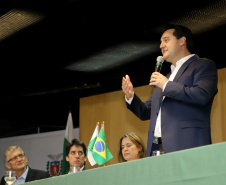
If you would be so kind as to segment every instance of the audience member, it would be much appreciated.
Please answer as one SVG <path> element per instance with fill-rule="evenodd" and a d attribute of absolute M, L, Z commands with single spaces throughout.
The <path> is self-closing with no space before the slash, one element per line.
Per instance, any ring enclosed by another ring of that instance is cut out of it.
<path fill-rule="evenodd" d="M 76 167 L 77 171 L 82 171 L 87 170 L 86 165 L 85 167 L 85 162 L 87 159 L 86 151 L 86 147 L 84 143 L 78 139 L 73 139 L 72 141 L 67 144 L 66 151 L 66 159 L 69 163 L 70 167 Z"/>
<path fill-rule="evenodd" d="M 48 178 L 49 176 L 47 172 L 39 170 L 33 169 L 32 169 L 28 166 L 27 165 L 27 158 L 24 152 L 20 146 L 15 145 L 13 146 L 9 146 L 5 151 L 5 161 L 6 161 L 5 165 L 7 168 L 12 170 L 16 172 L 16 180 L 14 183 L 15 185 L 17 184 L 21 184 L 23 183 L 41 179 Z M 6 183 L 4 179 L 4 177 L 2 177 L 0 185 L 5 185 Z"/>

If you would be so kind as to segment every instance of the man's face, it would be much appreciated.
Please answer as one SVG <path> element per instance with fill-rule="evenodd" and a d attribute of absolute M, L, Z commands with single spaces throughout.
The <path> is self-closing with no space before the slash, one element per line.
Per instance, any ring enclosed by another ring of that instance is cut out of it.
<path fill-rule="evenodd" d="M 174 64 L 181 58 L 181 47 L 183 43 L 183 41 L 182 39 L 178 39 L 173 35 L 174 29 L 169 29 L 164 32 L 161 38 L 161 42 L 160 46 L 163 57 L 166 61 L 171 63 Z"/>
<path fill-rule="evenodd" d="M 70 150 L 68 156 L 66 156 L 66 159 L 69 163 L 71 168 L 72 167 L 79 167 L 81 168 L 84 164 L 84 163 L 87 159 L 87 157 L 86 157 L 82 147 L 81 146 L 77 146 L 73 145 Z"/>
<path fill-rule="evenodd" d="M 11 169 L 15 171 L 24 170 L 26 169 L 27 159 L 27 157 L 23 154 L 21 150 L 17 149 L 15 150 L 10 154 L 7 157 L 7 158 L 9 162 L 5 162 L 7 163 L 5 164 L 8 169 Z"/>

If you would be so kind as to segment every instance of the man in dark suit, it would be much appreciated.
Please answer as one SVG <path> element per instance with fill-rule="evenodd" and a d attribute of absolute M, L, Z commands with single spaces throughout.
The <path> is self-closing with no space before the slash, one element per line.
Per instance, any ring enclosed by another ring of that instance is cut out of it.
<path fill-rule="evenodd" d="M 15 180 L 14 184 L 21 184 L 23 183 L 41 179 L 48 178 L 49 176 L 47 173 L 47 172 L 39 170 L 33 169 L 27 166 L 27 158 L 20 146 L 15 145 L 13 146 L 9 146 L 5 151 L 5 158 L 6 162 L 5 165 L 7 168 L 12 170 L 16 172 L 16 182 Z M 6 183 L 4 179 L 4 177 L 2 177 L 0 185 L 5 185 Z"/>
<path fill-rule="evenodd" d="M 152 73 L 149 85 L 155 86 L 153 93 L 146 102 L 142 102 L 133 90 L 133 86 L 128 75 L 122 78 L 122 89 L 126 96 L 126 103 L 128 108 L 138 117 L 142 120 L 146 120 L 150 119 L 150 123 L 148 135 L 148 140 L 146 156 L 150 156 L 154 150 L 162 150 L 166 153 L 211 144 L 210 125 L 210 115 L 213 99 L 217 92 L 217 81 L 218 79 L 216 66 L 214 62 L 205 58 L 200 58 L 196 55 L 192 54 L 192 49 L 193 43 L 191 31 L 186 27 L 178 25 L 167 25 L 161 38 L 160 48 L 162 52 L 164 60 L 172 64 L 171 67 L 171 73 L 165 76 L 158 72 Z"/>
<path fill-rule="evenodd" d="M 84 143 L 78 139 L 73 139 L 70 143 L 69 141 L 66 147 L 66 161 L 68 161 L 71 168 L 72 167 L 76 167 L 77 170 L 75 171 L 82 171 L 87 170 L 85 163 L 87 159 L 86 151 L 86 147 Z"/>

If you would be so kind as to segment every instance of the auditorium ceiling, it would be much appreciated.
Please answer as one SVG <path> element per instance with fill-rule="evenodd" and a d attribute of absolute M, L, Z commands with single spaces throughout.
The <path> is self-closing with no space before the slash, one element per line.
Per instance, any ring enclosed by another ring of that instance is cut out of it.
<path fill-rule="evenodd" d="M 96 0 L 0 0 L 0 49 L 1 53 L 0 72 L 0 82 L 1 86 L 0 97 L 0 129 L 1 137 L 7 137 L 45 131 L 64 129 L 69 109 L 73 112 L 74 127 L 78 127 L 79 113 L 79 98 L 97 94 L 120 90 L 122 76 L 129 74 L 135 86 L 147 85 L 151 74 L 153 72 L 157 56 L 161 55 L 159 47 L 162 28 L 165 23 L 174 23 L 184 25 L 190 28 L 195 35 L 196 53 L 201 57 L 209 58 L 215 61 L 218 69 L 226 67 L 224 56 L 225 51 L 226 15 L 226 0 L 186 1 L 154 1 L 142 0 L 138 1 Z M 161 73 L 166 74 L 169 70 L 169 63 L 164 63 Z"/>

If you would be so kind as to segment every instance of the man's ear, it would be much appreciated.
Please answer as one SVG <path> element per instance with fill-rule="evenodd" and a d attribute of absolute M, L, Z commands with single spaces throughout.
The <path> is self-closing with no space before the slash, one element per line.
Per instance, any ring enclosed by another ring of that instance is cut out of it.
<path fill-rule="evenodd" d="M 179 41 L 180 45 L 183 46 L 181 45 L 186 45 L 186 36 L 185 38 L 184 36 L 180 38 Z"/>
<path fill-rule="evenodd" d="M 26 164 L 28 162 L 27 157 L 25 154 L 25 158 Z"/>
<path fill-rule="evenodd" d="M 7 162 L 5 164 L 6 168 L 11 169 L 11 165 Z"/>
<path fill-rule="evenodd" d="M 66 161 L 69 162 L 69 158 L 70 157 L 66 156 Z"/>

